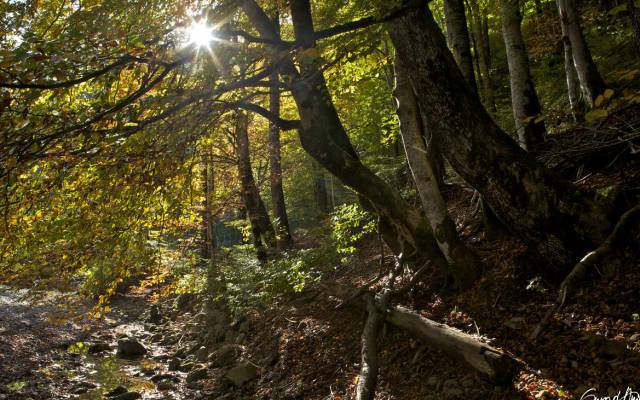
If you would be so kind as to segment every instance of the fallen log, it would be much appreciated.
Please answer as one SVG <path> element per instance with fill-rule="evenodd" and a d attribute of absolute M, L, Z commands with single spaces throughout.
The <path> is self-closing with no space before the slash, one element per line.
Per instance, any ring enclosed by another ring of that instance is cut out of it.
<path fill-rule="evenodd" d="M 450 356 L 463 361 L 498 384 L 509 384 L 515 375 L 521 368 L 523 364 L 507 353 L 483 342 L 478 338 L 454 328 L 428 319 L 404 307 L 398 306 L 388 306 L 384 312 L 385 322 L 389 323 L 410 333 L 417 338 L 422 340 L 431 348 L 442 352 Z M 334 283 L 331 287 L 322 286 L 326 293 L 343 300 L 351 299 L 351 291 L 348 287 Z M 364 310 L 368 308 L 363 298 L 351 300 L 350 304 Z"/>

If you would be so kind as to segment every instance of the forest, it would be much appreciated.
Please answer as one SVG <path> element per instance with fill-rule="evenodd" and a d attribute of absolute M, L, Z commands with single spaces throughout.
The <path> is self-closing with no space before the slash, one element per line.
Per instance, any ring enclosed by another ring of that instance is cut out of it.
<path fill-rule="evenodd" d="M 0 400 L 269 399 L 368 400 L 425 399 L 640 399 L 640 0 L 4 0 L 0 2 Z"/>

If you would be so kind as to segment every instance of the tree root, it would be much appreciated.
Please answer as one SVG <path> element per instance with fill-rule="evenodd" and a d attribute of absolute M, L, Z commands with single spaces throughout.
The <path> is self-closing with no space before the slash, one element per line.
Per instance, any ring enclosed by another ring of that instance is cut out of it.
<path fill-rule="evenodd" d="M 604 259 L 612 253 L 624 246 L 625 235 L 636 223 L 640 222 L 640 203 L 624 213 L 620 218 L 613 231 L 597 249 L 588 253 L 574 267 L 561 284 L 556 301 L 530 335 L 528 340 L 533 343 L 546 327 L 551 317 L 562 309 L 570 292 L 572 292 L 578 282 L 582 279 Z"/>

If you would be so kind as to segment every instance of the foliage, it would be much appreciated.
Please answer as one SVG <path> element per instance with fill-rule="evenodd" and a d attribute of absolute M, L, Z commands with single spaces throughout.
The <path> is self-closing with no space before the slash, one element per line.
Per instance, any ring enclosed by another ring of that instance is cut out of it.
<path fill-rule="evenodd" d="M 332 216 L 332 232 L 331 237 L 335 243 L 337 252 L 343 256 L 343 262 L 346 261 L 346 257 L 356 252 L 356 243 L 367 235 L 375 231 L 376 227 L 376 222 L 369 213 L 365 212 L 358 204 L 345 204 L 336 208 Z"/>

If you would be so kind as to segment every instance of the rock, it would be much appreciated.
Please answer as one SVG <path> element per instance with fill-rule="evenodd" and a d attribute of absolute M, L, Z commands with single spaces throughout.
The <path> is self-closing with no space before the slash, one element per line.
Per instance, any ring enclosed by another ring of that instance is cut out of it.
<path fill-rule="evenodd" d="M 175 386 L 172 382 L 168 381 L 159 381 L 156 386 L 157 390 L 162 391 L 174 390 Z"/>
<path fill-rule="evenodd" d="M 178 295 L 176 299 L 174 304 L 177 309 L 183 311 L 191 308 L 196 298 L 195 294 L 191 293 L 185 293 Z"/>
<path fill-rule="evenodd" d="M 125 338 L 118 341 L 118 355 L 125 356 L 125 357 L 132 356 L 132 357 L 136 356 L 140 356 L 146 354 L 147 350 L 140 342 L 135 339 L 131 338 Z"/>
<path fill-rule="evenodd" d="M 170 358 L 168 365 L 168 369 L 171 371 L 179 370 L 179 369 L 181 365 L 181 360 L 177 358 L 172 358 L 171 360 Z"/>
<path fill-rule="evenodd" d="M 242 387 L 246 383 L 256 377 L 258 372 L 257 368 L 253 365 L 249 363 L 242 363 L 229 370 L 225 376 L 234 386 L 238 387 Z"/>
<path fill-rule="evenodd" d="M 155 383 L 157 383 L 164 380 L 169 380 L 175 382 L 179 381 L 179 378 L 172 374 L 164 373 L 162 374 L 157 374 L 150 378 Z"/>
<path fill-rule="evenodd" d="M 151 323 L 153 324 L 157 324 L 161 323 L 163 318 L 159 305 L 155 304 L 154 303 L 149 310 L 149 316 L 147 320 Z"/>
<path fill-rule="evenodd" d="M 182 363 L 178 368 L 179 371 L 184 372 L 188 372 L 192 370 L 194 368 L 195 364 L 192 362 L 184 362 L 186 363 Z"/>
<path fill-rule="evenodd" d="M 187 377 L 186 378 L 187 383 L 189 383 L 201 380 L 207 377 L 208 373 L 208 372 L 207 368 L 197 368 L 188 373 Z"/>
<path fill-rule="evenodd" d="M 215 352 L 211 354 L 210 359 L 211 362 L 210 365 L 213 368 L 217 368 L 226 366 L 231 364 L 235 362 L 240 353 L 240 349 L 236 346 L 232 345 L 224 345 Z"/>
<path fill-rule="evenodd" d="M 199 362 L 206 362 L 208 358 L 209 354 L 209 353 L 206 347 L 202 346 L 194 353 L 194 355 L 195 359 Z"/>
<path fill-rule="evenodd" d="M 89 345 L 87 349 L 87 353 L 90 354 L 96 354 L 101 352 L 110 350 L 111 348 L 109 344 L 105 342 L 94 342 Z"/>
<path fill-rule="evenodd" d="M 628 338 L 628 342 L 630 342 L 632 343 L 640 341 L 640 333 L 637 333 Z"/>
<path fill-rule="evenodd" d="M 141 399 L 142 397 L 140 393 L 136 392 L 127 392 L 122 394 L 121 394 L 112 398 L 112 400 L 132 400 Z"/>
<path fill-rule="evenodd" d="M 205 345 L 213 345 L 220 342 L 224 341 L 227 333 L 227 331 L 224 326 L 225 325 L 220 324 L 216 324 L 209 328 L 207 333 L 205 336 Z"/>
<path fill-rule="evenodd" d="M 163 336 L 162 333 L 155 333 L 148 339 L 151 341 L 155 343 L 160 342 L 163 340 Z"/>
<path fill-rule="evenodd" d="M 97 388 L 97 386 L 95 383 L 87 382 L 79 382 L 78 384 L 72 391 L 73 394 L 83 394 L 88 392 L 89 390 Z"/>
<path fill-rule="evenodd" d="M 626 343 L 619 341 L 608 340 L 599 348 L 598 353 L 602 358 L 608 359 L 612 359 L 616 358 L 621 357 L 626 353 L 627 349 Z"/>
<path fill-rule="evenodd" d="M 108 397 L 114 397 L 128 392 L 128 389 L 125 387 L 121 385 L 120 385 L 106 393 L 105 396 Z"/>

